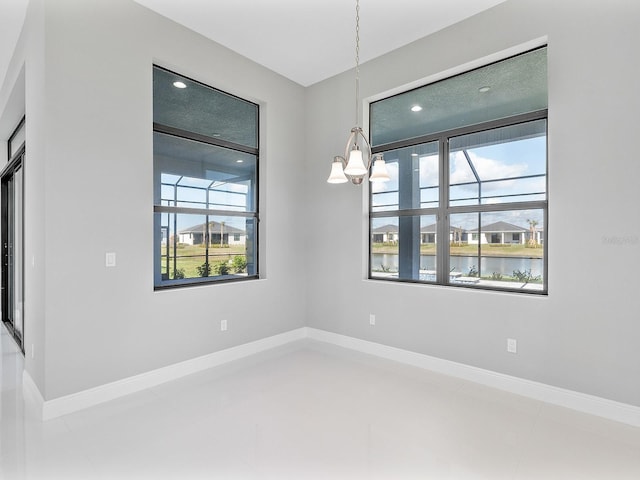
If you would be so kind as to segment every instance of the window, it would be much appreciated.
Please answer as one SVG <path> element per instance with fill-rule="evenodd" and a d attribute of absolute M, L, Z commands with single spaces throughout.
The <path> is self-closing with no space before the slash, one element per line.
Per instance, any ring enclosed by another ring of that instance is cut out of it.
<path fill-rule="evenodd" d="M 2 322 L 24 353 L 24 249 L 25 239 L 24 218 L 25 166 L 26 136 L 25 117 L 21 121 L 7 142 L 9 158 L 7 163 L 0 172 L 0 235 L 2 246 L 3 266 L 0 270 L 1 291 L 0 298 L 0 310 Z"/>
<path fill-rule="evenodd" d="M 384 154 L 391 180 L 370 185 L 370 249 L 369 278 L 537 293 L 547 292 L 547 122 L 546 48 L 541 48 L 487 66 L 373 103 L 370 107 L 370 128 L 373 152 Z M 422 109 L 411 109 L 418 104 Z"/>
<path fill-rule="evenodd" d="M 11 136 L 8 141 L 8 157 L 10 161 L 22 147 L 25 143 L 26 126 L 25 121 L 24 116 L 15 130 Z"/>
<path fill-rule="evenodd" d="M 153 82 L 154 214 L 154 284 L 156 289 L 209 282 L 231 281 L 258 278 L 257 250 L 258 210 L 258 106 L 254 104 L 154 65 Z"/>

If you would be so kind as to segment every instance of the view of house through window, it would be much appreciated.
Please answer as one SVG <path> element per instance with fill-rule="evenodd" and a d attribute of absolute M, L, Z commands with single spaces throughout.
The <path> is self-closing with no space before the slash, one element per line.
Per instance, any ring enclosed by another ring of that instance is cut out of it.
<path fill-rule="evenodd" d="M 373 103 L 370 114 L 372 144 L 374 152 L 384 154 L 391 181 L 370 185 L 370 278 L 541 293 L 546 293 L 547 183 L 547 115 L 546 48 L 541 48 L 482 68 Z"/>
<path fill-rule="evenodd" d="M 239 280 L 257 277 L 257 238 L 258 106 L 161 68 L 154 66 L 154 223 L 155 235 L 154 256 L 156 288 L 169 287 L 205 282 Z"/>

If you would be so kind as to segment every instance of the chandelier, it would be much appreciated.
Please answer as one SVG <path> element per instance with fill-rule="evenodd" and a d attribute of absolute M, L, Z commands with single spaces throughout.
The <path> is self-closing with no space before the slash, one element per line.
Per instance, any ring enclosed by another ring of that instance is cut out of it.
<path fill-rule="evenodd" d="M 344 156 L 335 156 L 333 160 L 330 174 L 327 182 L 336 184 L 350 181 L 356 185 L 360 185 L 371 168 L 369 182 L 385 182 L 390 180 L 382 154 L 372 155 L 371 146 L 359 124 L 359 24 L 359 0 L 356 0 L 356 41 L 355 58 L 356 62 L 355 71 L 355 122 L 356 126 L 352 128 L 346 144 Z"/>

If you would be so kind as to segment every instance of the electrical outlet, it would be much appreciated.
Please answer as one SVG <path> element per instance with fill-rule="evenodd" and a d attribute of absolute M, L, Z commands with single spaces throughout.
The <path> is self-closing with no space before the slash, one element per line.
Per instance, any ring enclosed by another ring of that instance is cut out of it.
<path fill-rule="evenodd" d="M 375 314 L 370 314 L 369 317 L 369 322 L 371 326 L 374 326 L 376 322 L 376 319 Z"/>
<path fill-rule="evenodd" d="M 114 252 L 107 252 L 105 255 L 105 266 L 108 267 L 115 267 L 116 265 L 116 253 Z"/>
<path fill-rule="evenodd" d="M 220 326 L 220 330 L 223 331 L 227 331 L 228 325 L 228 323 L 226 319 L 225 320 L 221 320 Z"/>
<path fill-rule="evenodd" d="M 507 351 L 510 353 L 517 353 L 517 341 L 516 339 L 508 338 L 507 341 Z"/>

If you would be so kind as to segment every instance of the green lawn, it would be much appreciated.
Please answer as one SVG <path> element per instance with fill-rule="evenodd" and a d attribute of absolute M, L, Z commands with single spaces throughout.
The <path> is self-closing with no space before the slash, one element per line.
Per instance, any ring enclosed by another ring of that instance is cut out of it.
<path fill-rule="evenodd" d="M 197 268 L 205 263 L 206 258 L 205 254 L 206 250 L 204 245 L 190 245 L 178 244 L 176 253 L 178 270 L 183 270 L 185 274 L 185 278 L 195 278 L 200 276 Z M 223 247 L 218 246 L 209 246 L 209 265 L 214 265 L 221 262 L 229 262 L 234 256 L 245 256 L 246 250 L 245 245 L 226 245 Z M 173 252 L 173 246 L 169 247 L 169 278 L 174 279 L 173 267 L 174 263 Z M 161 259 L 162 273 L 166 272 L 167 256 L 166 246 L 163 246 Z M 216 275 L 213 271 L 210 275 Z M 234 273 L 231 269 L 229 273 Z"/>
<path fill-rule="evenodd" d="M 481 254 L 484 256 L 515 257 L 520 257 L 543 258 L 544 254 L 544 248 L 540 245 L 535 248 L 524 245 L 494 244 L 481 245 Z M 473 256 L 478 254 L 478 245 L 456 244 L 451 244 L 450 249 L 451 255 L 456 256 Z M 372 252 L 377 253 L 398 254 L 398 245 L 385 243 L 372 243 Z M 421 244 L 420 249 L 421 254 L 426 255 L 436 255 L 436 244 Z"/>

